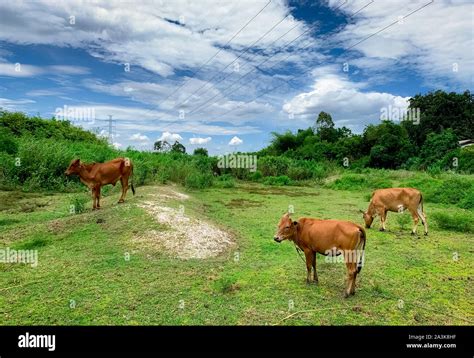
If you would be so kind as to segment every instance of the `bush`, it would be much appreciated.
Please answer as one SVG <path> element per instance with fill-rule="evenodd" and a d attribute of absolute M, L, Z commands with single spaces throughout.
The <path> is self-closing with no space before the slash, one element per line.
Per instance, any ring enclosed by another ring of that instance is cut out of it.
<path fill-rule="evenodd" d="M 255 172 L 250 175 L 249 179 L 252 181 L 258 181 L 256 182 L 260 181 L 263 177 L 263 175 L 261 171 L 257 170 Z"/>
<path fill-rule="evenodd" d="M 434 192 L 431 198 L 431 200 L 438 203 L 451 204 L 457 204 L 461 202 L 465 197 L 467 193 L 472 193 L 472 183 L 467 180 L 455 177 L 454 178 L 450 178 L 444 181 L 440 187 L 436 190 Z"/>
<path fill-rule="evenodd" d="M 266 156 L 259 159 L 258 165 L 260 170 L 264 176 L 276 176 L 287 175 L 288 169 L 290 165 L 290 159 L 285 157 Z"/>
<path fill-rule="evenodd" d="M 402 213 L 397 213 L 396 218 L 396 220 L 401 230 L 404 231 L 408 229 L 412 220 L 411 216 L 406 212 Z"/>
<path fill-rule="evenodd" d="M 0 128 L 0 152 L 4 152 L 8 154 L 13 155 L 17 153 L 18 151 L 18 144 L 16 140 L 12 137 L 12 133 L 9 131 L 5 129 Z"/>
<path fill-rule="evenodd" d="M 474 187 L 473 187 L 469 190 L 471 191 L 466 192 L 464 198 L 460 200 L 459 205 L 459 207 L 466 209 L 474 209 Z"/>
<path fill-rule="evenodd" d="M 86 209 L 85 204 L 89 201 L 89 197 L 87 195 L 83 194 L 78 194 L 71 197 L 70 204 L 69 210 L 71 214 L 78 214 L 83 213 Z"/>
<path fill-rule="evenodd" d="M 212 174 L 206 173 L 208 174 L 203 174 L 198 172 L 194 172 L 187 176 L 185 180 L 185 185 L 187 188 L 194 189 L 203 189 L 212 186 L 213 182 L 213 178 Z"/>
<path fill-rule="evenodd" d="M 291 179 L 287 176 L 281 176 L 273 177 L 275 176 L 270 176 L 266 178 L 265 179 L 263 183 L 267 185 L 273 185 L 278 186 L 291 185 L 292 183 Z"/>
<path fill-rule="evenodd" d="M 438 226 L 442 229 L 453 231 L 468 233 L 474 233 L 474 216 L 466 213 L 454 213 L 456 214 L 444 213 L 439 212 L 432 215 L 435 220 Z"/>
<path fill-rule="evenodd" d="M 235 187 L 235 181 L 233 177 L 229 174 L 223 174 L 225 175 L 218 176 L 214 182 L 214 186 L 221 188 L 231 188 Z"/>

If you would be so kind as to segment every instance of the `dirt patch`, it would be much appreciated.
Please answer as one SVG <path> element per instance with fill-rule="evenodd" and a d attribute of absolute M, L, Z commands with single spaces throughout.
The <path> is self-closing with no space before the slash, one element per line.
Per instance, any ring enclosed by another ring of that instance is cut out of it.
<path fill-rule="evenodd" d="M 230 235 L 212 224 L 203 220 L 186 216 L 183 210 L 176 209 L 165 205 L 166 199 L 188 200 L 189 196 L 185 194 L 175 191 L 169 188 L 158 188 L 159 192 L 149 195 L 149 199 L 138 205 L 155 218 L 158 223 L 166 227 L 166 230 L 162 231 L 153 230 L 139 236 L 135 237 L 135 241 L 141 243 L 164 250 L 171 255 L 180 259 L 204 259 L 217 256 L 225 251 L 234 244 Z"/>
<path fill-rule="evenodd" d="M 262 206 L 262 202 L 260 201 L 253 200 L 247 199 L 232 199 L 231 201 L 225 204 L 226 207 L 231 208 L 240 208 L 245 207 L 243 208 L 252 207 L 257 207 Z"/>
<path fill-rule="evenodd" d="M 316 196 L 320 193 L 308 192 L 299 190 L 294 188 L 290 189 L 281 187 L 275 188 L 274 187 L 264 188 L 250 187 L 252 188 L 242 188 L 242 190 L 250 194 L 265 195 L 282 195 L 294 197 L 305 196 Z"/>

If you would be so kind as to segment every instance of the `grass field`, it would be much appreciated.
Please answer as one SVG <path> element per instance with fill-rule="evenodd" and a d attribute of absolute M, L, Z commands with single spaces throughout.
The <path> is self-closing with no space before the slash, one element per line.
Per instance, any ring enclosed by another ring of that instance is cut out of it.
<path fill-rule="evenodd" d="M 175 209 L 182 208 L 187 216 L 204 219 L 229 233 L 234 244 L 215 258 L 182 260 L 150 240 L 137 240 L 148 236 L 151 230 L 159 234 L 172 229 L 157 222 L 140 204 L 158 198 L 163 189 L 185 192 L 181 187 L 140 186 L 135 197 L 129 193 L 126 204 L 117 205 L 118 188 L 109 191 L 102 202 L 102 210 L 90 211 L 91 201 L 85 202 L 85 211 L 79 214 L 70 214 L 70 205 L 79 194 L 31 194 L 14 191 L 0 191 L 0 245 L 13 249 L 38 249 L 38 267 L 25 264 L 0 264 L 0 316 L 4 325 L 30 324 L 77 325 L 210 325 L 423 325 L 474 324 L 473 305 L 473 234 L 441 230 L 431 215 L 442 212 L 472 214 L 466 210 L 439 204 L 426 203 L 425 208 L 430 226 L 430 236 L 414 237 L 410 235 L 411 221 L 408 214 L 389 213 L 388 232 L 378 232 L 378 222 L 368 231 L 365 264 L 359 276 L 355 296 L 344 300 L 342 292 L 345 285 L 345 265 L 341 263 L 326 263 L 322 255 L 317 258 L 319 285 L 305 285 L 306 268 L 290 242 L 274 243 L 273 238 L 279 217 L 293 204 L 295 212 L 294 217 L 309 216 L 350 220 L 363 223 L 358 209 L 366 209 L 368 192 L 336 190 L 319 187 L 270 187 L 258 184 L 239 183 L 236 188 L 222 189 L 215 188 L 187 193 L 187 200 L 170 197 L 161 200 L 161 204 Z"/>

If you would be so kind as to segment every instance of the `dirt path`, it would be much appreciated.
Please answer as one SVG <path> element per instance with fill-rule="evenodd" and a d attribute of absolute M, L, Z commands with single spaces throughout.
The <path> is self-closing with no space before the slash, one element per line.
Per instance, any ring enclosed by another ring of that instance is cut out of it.
<path fill-rule="evenodd" d="M 163 250 L 172 256 L 181 259 L 204 259 L 217 256 L 235 244 L 232 240 L 231 235 L 212 224 L 206 221 L 190 217 L 185 214 L 185 202 L 189 199 L 188 195 L 181 193 L 170 187 L 156 187 L 154 194 L 149 194 L 143 202 L 137 205 L 144 209 L 159 223 L 166 226 L 167 230 L 161 231 L 152 230 L 134 239 L 139 243 Z M 183 203 L 178 209 L 168 206 L 169 200 L 177 200 Z"/>

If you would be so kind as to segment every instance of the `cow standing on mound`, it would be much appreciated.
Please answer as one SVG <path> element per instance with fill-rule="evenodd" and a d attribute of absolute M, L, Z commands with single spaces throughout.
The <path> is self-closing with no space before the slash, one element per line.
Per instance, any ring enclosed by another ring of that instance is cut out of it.
<path fill-rule="evenodd" d="M 97 163 L 87 164 L 83 163 L 78 159 L 72 160 L 65 174 L 69 176 L 74 174 L 78 175 L 82 183 L 89 187 L 92 191 L 93 205 L 94 210 L 100 208 L 100 191 L 102 186 L 109 184 L 115 185 L 119 179 L 122 186 L 122 194 L 118 202 L 123 204 L 128 188 L 129 177 L 133 174 L 133 164 L 129 158 L 117 158 L 104 163 Z M 133 184 L 133 180 L 131 180 L 131 188 L 134 195 L 135 191 Z"/>
<path fill-rule="evenodd" d="M 412 235 L 416 235 L 416 231 L 420 218 L 424 227 L 424 234 L 428 236 L 428 226 L 425 214 L 423 208 L 423 200 L 421 192 L 419 190 L 412 188 L 389 188 L 387 189 L 379 189 L 373 192 L 370 204 L 367 211 L 360 210 L 363 214 L 363 218 L 365 222 L 366 228 L 370 228 L 374 218 L 378 215 L 380 216 L 381 224 L 380 231 L 385 231 L 386 229 L 385 225 L 388 211 L 397 212 L 401 213 L 405 210 L 409 210 L 414 220 L 414 226 L 412 230 Z"/>
<path fill-rule="evenodd" d="M 296 246 L 304 252 L 306 258 L 307 274 L 307 283 L 318 283 L 318 278 L 316 270 L 316 252 L 328 256 L 335 256 L 344 255 L 344 260 L 346 264 L 348 273 L 348 282 L 347 287 L 344 292 L 344 298 L 354 294 L 357 274 L 361 271 L 363 264 L 366 239 L 365 230 L 360 226 L 351 222 L 335 220 L 323 220 L 303 217 L 296 221 L 292 220 L 287 212 L 280 220 L 274 240 L 279 243 L 285 240 L 293 241 Z M 313 268 L 313 280 L 311 280 L 311 272 Z"/>

